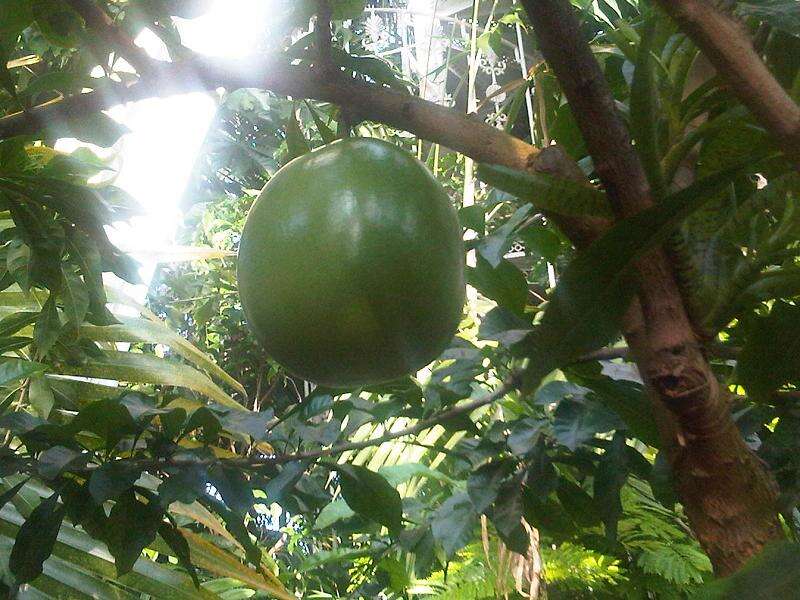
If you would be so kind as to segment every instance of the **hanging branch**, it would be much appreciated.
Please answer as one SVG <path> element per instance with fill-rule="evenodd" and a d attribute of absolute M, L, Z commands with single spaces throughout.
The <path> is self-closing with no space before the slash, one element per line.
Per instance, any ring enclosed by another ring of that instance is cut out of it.
<path fill-rule="evenodd" d="M 674 416 L 677 432 L 661 426 L 662 443 L 670 459 L 677 488 L 698 539 L 720 575 L 734 572 L 771 540 L 783 537 L 777 514 L 777 501 L 774 483 L 766 469 L 750 451 L 732 421 L 725 396 L 694 333 L 668 260 L 660 249 L 636 261 L 640 294 L 624 318 L 624 332 L 645 382 L 664 407 Z M 614 101 L 604 75 L 580 29 L 570 0 L 522 0 L 545 58 L 557 76 L 615 212 L 620 218 L 632 215 L 653 205 L 648 179 Z"/>
<path fill-rule="evenodd" d="M 672 17 L 702 51 L 723 78 L 728 82 L 730 91 L 742 102 L 774 137 L 784 152 L 800 166 L 800 107 L 782 87 L 770 72 L 757 52 L 747 31 L 733 16 L 717 6 L 718 2 L 706 0 L 658 0 L 658 4 Z"/>

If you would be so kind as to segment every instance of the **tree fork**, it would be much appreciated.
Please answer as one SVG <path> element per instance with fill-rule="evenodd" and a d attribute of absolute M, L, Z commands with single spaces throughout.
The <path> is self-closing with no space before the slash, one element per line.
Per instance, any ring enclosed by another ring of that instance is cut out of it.
<path fill-rule="evenodd" d="M 662 441 L 668 453 L 678 491 L 694 531 L 720 576 L 734 572 L 771 540 L 782 537 L 776 506 L 777 489 L 770 475 L 746 446 L 731 418 L 726 394 L 721 390 L 695 334 L 666 254 L 659 249 L 636 261 L 639 283 L 638 301 L 630 308 L 624 321 L 624 333 L 651 394 L 670 411 L 672 422 L 659 418 Z M 605 77 L 582 34 L 571 4 L 566 0 L 522 0 L 544 56 L 559 80 L 617 216 L 624 218 L 654 205 L 645 171 L 631 143 L 630 136 L 615 107 Z"/>

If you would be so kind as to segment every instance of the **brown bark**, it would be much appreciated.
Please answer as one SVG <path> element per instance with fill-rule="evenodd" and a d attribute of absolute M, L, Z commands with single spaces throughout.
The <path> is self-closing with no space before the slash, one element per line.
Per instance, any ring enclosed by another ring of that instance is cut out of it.
<path fill-rule="evenodd" d="M 623 330 L 641 373 L 655 399 L 668 409 L 673 418 L 659 418 L 662 439 L 670 459 L 677 488 L 694 531 L 719 575 L 732 573 L 770 540 L 783 536 L 777 517 L 775 484 L 756 457 L 749 451 L 730 417 L 728 405 L 695 334 L 666 254 L 660 249 L 636 261 L 640 285 L 637 302 L 628 310 Z M 542 52 L 561 84 L 616 214 L 623 218 L 653 205 L 647 177 L 616 107 L 602 72 L 583 36 L 569 0 L 522 0 L 530 17 Z"/>
<path fill-rule="evenodd" d="M 485 123 L 479 119 L 399 91 L 360 82 L 342 75 L 334 78 L 322 78 L 310 68 L 288 65 L 284 61 L 258 57 L 234 62 L 196 57 L 176 64 L 156 63 L 149 74 L 131 86 L 100 89 L 36 107 L 29 110 L 0 118 L 0 138 L 43 131 L 51 122 L 78 118 L 109 108 L 119 103 L 152 97 L 223 88 L 230 90 L 253 87 L 299 98 L 310 98 L 341 104 L 356 116 L 381 122 L 412 132 L 483 162 L 503 165 L 518 169 L 529 167 L 538 149 Z"/>
<path fill-rule="evenodd" d="M 686 32 L 727 82 L 731 91 L 754 115 L 765 128 L 769 131 L 786 154 L 800 166 L 800 107 L 778 83 L 759 56 L 748 33 L 741 23 L 710 0 L 658 0 L 658 4 L 677 21 L 682 30 Z"/>

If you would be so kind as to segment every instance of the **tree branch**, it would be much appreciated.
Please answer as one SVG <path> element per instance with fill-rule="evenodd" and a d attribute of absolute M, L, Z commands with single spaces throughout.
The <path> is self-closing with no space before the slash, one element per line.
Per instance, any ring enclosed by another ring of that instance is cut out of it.
<path fill-rule="evenodd" d="M 307 67 L 286 64 L 285 60 L 279 57 L 253 57 L 234 62 L 197 57 L 177 63 L 165 63 L 131 86 L 96 90 L 35 107 L 27 111 L 0 118 L 0 138 L 43 131 L 55 120 L 79 119 L 121 103 L 157 96 L 163 96 L 222 88 L 233 90 L 250 87 L 269 90 L 282 95 L 326 101 L 345 106 L 358 117 L 378 121 L 408 131 L 484 162 L 503 165 L 518 169 L 530 168 L 539 151 L 534 147 L 485 123 L 479 119 L 399 91 L 362 82 L 344 75 L 324 79 Z"/>
<path fill-rule="evenodd" d="M 521 382 L 518 375 L 514 374 L 501 385 L 492 391 L 472 400 L 465 402 L 445 411 L 419 421 L 413 425 L 398 431 L 390 432 L 380 437 L 357 442 L 343 443 L 318 450 L 286 454 L 279 454 L 247 458 L 199 460 L 194 457 L 183 459 L 173 457 L 165 460 L 127 460 L 126 463 L 140 469 L 159 471 L 169 467 L 179 466 L 223 464 L 249 470 L 255 470 L 271 465 L 302 461 L 309 461 L 328 456 L 338 455 L 344 452 L 377 446 L 389 441 L 419 433 L 425 430 L 460 416 L 469 414 L 475 410 L 499 400 L 512 391 L 518 388 Z M 67 468 L 67 471 L 77 473 L 88 473 L 98 469 L 100 465 L 90 465 L 85 467 Z"/>
<path fill-rule="evenodd" d="M 101 39 L 110 46 L 118 50 L 141 76 L 152 70 L 155 61 L 141 48 L 135 45 L 134 41 L 120 28 L 116 25 L 108 14 L 104 11 L 92 0 L 65 0 L 71 8 L 82 17 L 87 26 Z"/>
<path fill-rule="evenodd" d="M 710 0 L 657 0 L 659 5 L 672 17 L 702 51 L 723 78 L 728 82 L 730 90 L 754 115 L 763 126 L 773 135 L 785 154 L 800 166 L 800 108 L 773 76 L 758 54 L 748 33 L 741 23 Z"/>

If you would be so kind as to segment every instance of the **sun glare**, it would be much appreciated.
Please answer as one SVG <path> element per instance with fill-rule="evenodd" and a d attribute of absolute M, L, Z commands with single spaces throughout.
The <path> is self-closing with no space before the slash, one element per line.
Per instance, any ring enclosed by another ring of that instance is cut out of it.
<path fill-rule="evenodd" d="M 145 284 L 149 283 L 157 263 L 152 250 L 171 246 L 181 217 L 178 205 L 192 168 L 216 109 L 215 91 L 151 99 L 116 106 L 108 110 L 107 114 L 131 130 L 118 141 L 113 151 L 116 156 L 114 167 L 119 171 L 114 183 L 131 194 L 144 208 L 145 215 L 117 225 L 108 233 L 113 242 L 123 249 L 132 253 L 142 265 L 140 274 Z M 183 44 L 201 54 L 230 58 L 237 58 L 252 52 L 256 45 L 266 17 L 266 3 L 260 0 L 217 0 L 206 14 L 194 19 L 175 19 Z M 155 59 L 168 60 L 169 54 L 163 42 L 150 30 L 144 29 L 135 42 Z M 58 141 L 57 148 L 69 152 L 83 144 L 71 138 Z M 140 301 L 145 297 L 147 285 L 126 289 Z M 147 251 L 137 256 L 137 250 Z"/>

